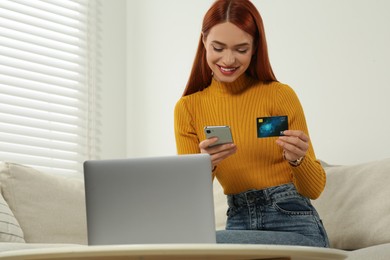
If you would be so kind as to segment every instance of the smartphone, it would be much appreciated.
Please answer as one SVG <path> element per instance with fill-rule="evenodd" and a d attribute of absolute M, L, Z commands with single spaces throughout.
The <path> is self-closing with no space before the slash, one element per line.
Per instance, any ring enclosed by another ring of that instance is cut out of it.
<path fill-rule="evenodd" d="M 218 137 L 218 141 L 210 146 L 210 147 L 223 144 L 229 143 L 233 143 L 233 140 L 231 130 L 229 126 L 206 126 L 204 129 L 205 134 L 207 139 L 213 137 Z"/>

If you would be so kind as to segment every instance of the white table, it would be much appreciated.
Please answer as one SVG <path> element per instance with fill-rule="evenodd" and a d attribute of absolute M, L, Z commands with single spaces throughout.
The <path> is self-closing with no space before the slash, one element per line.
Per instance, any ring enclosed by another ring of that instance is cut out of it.
<path fill-rule="evenodd" d="M 179 259 L 192 260 L 201 260 L 214 259 L 221 260 L 244 259 L 274 259 L 285 260 L 289 259 L 294 260 L 314 260 L 344 259 L 348 256 L 345 251 L 334 249 L 297 246 L 261 245 L 216 244 L 150 244 L 148 245 L 120 245 L 98 246 L 83 246 L 31 249 L 12 251 L 8 251 L 0 253 L 0 259 L 18 260 L 35 259 L 54 259 L 58 260 L 63 259 L 77 259 L 86 260 L 90 259 L 107 260 L 137 259 L 141 260 L 175 260 Z"/>

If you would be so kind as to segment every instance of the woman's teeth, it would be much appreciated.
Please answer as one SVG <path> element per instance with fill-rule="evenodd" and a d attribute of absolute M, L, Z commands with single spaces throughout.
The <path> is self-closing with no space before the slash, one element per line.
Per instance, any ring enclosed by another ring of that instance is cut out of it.
<path fill-rule="evenodd" d="M 230 72 L 236 70 L 236 68 L 230 68 L 220 67 L 221 70 L 226 72 Z"/>

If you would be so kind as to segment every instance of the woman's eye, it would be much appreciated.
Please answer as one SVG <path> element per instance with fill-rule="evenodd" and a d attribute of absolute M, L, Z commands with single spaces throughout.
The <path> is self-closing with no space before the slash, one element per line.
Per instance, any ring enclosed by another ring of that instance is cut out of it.
<path fill-rule="evenodd" d="M 213 46 L 214 51 L 218 52 L 222 52 L 223 48 L 221 48 Z"/>
<path fill-rule="evenodd" d="M 249 50 L 247 49 L 238 49 L 237 51 L 242 54 L 244 54 Z"/>

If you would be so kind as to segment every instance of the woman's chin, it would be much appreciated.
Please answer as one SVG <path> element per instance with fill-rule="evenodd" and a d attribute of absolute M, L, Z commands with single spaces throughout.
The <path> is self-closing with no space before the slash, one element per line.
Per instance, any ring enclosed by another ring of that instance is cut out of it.
<path fill-rule="evenodd" d="M 225 83 L 231 83 L 233 82 L 243 74 L 241 73 L 242 74 L 236 73 L 235 73 L 227 75 L 220 73 L 217 74 L 219 75 L 214 74 L 214 77 L 217 81 Z"/>

